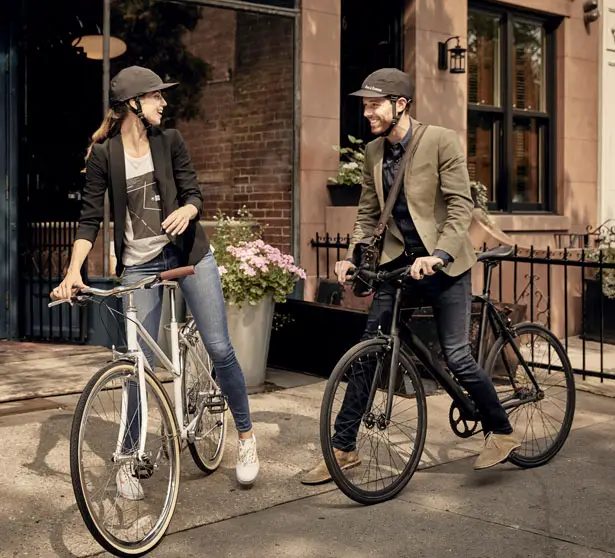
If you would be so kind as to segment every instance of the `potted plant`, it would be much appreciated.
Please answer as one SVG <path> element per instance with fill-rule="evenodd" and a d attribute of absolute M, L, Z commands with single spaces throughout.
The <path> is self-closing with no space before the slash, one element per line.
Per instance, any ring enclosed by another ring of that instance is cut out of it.
<path fill-rule="evenodd" d="M 292 256 L 285 254 L 263 241 L 261 229 L 256 224 L 251 214 L 243 207 L 234 218 L 221 213 L 217 217 L 212 243 L 221 278 L 222 287 L 226 305 L 230 336 L 249 388 L 253 391 L 264 386 L 270 337 L 274 312 L 274 304 L 285 302 L 286 296 L 292 292 L 297 281 L 306 277 L 305 271 L 296 265 Z"/>
<path fill-rule="evenodd" d="M 340 160 L 337 175 L 328 179 L 328 188 L 332 206 L 358 206 L 362 188 L 362 180 L 363 165 L 365 157 L 365 147 L 362 140 L 358 139 L 353 136 L 349 135 L 348 138 L 353 147 L 332 146 L 334 150 L 340 153 Z"/>

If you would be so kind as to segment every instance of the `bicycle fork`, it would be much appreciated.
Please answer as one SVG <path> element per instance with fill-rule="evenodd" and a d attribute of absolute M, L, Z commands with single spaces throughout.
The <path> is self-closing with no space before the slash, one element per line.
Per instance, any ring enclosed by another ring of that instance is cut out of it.
<path fill-rule="evenodd" d="M 144 367 L 145 357 L 138 343 L 136 322 L 137 318 L 137 312 L 132 291 L 127 297 L 126 323 L 127 343 L 127 355 L 135 357 L 138 375 L 138 401 L 139 409 L 130 409 L 130 388 L 129 381 L 123 380 L 120 425 L 116 449 L 115 459 L 119 461 L 124 454 L 125 439 L 131 423 L 140 416 L 139 433 L 139 440 L 137 458 L 140 462 L 146 457 L 145 450 L 148 410 L 146 392 L 145 374 Z M 131 411 L 133 416 L 129 417 Z"/>
<path fill-rule="evenodd" d="M 384 418 L 380 427 L 384 428 L 390 424 L 396 380 L 399 356 L 401 348 L 401 341 L 399 333 L 399 327 L 397 318 L 401 303 L 402 289 L 397 288 L 393 311 L 393 317 L 390 334 L 393 343 L 390 367 L 387 400 Z M 384 362 L 378 363 L 371 386 L 366 408 L 366 414 L 372 407 L 379 382 L 380 376 L 384 368 Z"/>

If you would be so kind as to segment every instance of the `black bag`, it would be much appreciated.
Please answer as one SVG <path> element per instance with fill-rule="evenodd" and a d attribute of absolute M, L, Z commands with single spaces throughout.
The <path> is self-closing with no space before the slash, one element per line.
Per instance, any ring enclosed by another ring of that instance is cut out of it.
<path fill-rule="evenodd" d="M 412 135 L 411 144 L 404 154 L 382 212 L 372 236 L 366 237 L 356 242 L 352 256 L 353 261 L 358 268 L 375 272 L 379 265 L 386 225 L 400 192 L 406 167 L 411 161 L 416 151 L 427 126 L 420 124 Z M 360 277 L 354 277 L 352 289 L 355 296 L 364 297 L 371 295 L 374 291 L 373 283 Z"/>

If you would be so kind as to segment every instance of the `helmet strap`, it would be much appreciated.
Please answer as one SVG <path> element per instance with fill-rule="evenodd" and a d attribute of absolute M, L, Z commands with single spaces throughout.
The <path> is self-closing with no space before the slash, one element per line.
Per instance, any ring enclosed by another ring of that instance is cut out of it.
<path fill-rule="evenodd" d="M 396 96 L 390 96 L 389 99 L 391 103 L 392 107 L 392 119 L 391 123 L 387 129 L 380 135 L 386 138 L 392 131 L 398 123 L 401 115 L 397 115 L 396 101 L 400 98 Z"/>
<path fill-rule="evenodd" d="M 144 115 L 142 110 L 142 106 L 139 97 L 135 97 L 134 100 L 135 100 L 136 108 L 134 108 L 129 102 L 128 105 L 131 111 L 139 118 L 145 129 L 149 133 L 152 127 L 151 124 Z"/>

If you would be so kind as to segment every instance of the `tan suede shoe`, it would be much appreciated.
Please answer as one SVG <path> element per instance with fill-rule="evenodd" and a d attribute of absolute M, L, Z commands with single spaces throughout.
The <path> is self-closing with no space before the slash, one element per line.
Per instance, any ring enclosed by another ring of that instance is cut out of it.
<path fill-rule="evenodd" d="M 323 458 L 319 464 L 308 472 L 301 481 L 303 484 L 310 485 L 315 485 L 325 483 L 331 481 L 331 476 Z M 343 452 L 339 450 L 334 450 L 338 463 L 343 470 L 351 469 L 361 464 L 357 451 L 349 452 Z"/>
<path fill-rule="evenodd" d="M 487 435 L 485 446 L 483 450 L 476 460 L 474 466 L 475 470 L 490 468 L 506 460 L 513 451 L 522 445 L 517 439 L 514 434 L 497 434 L 491 433 Z"/>

